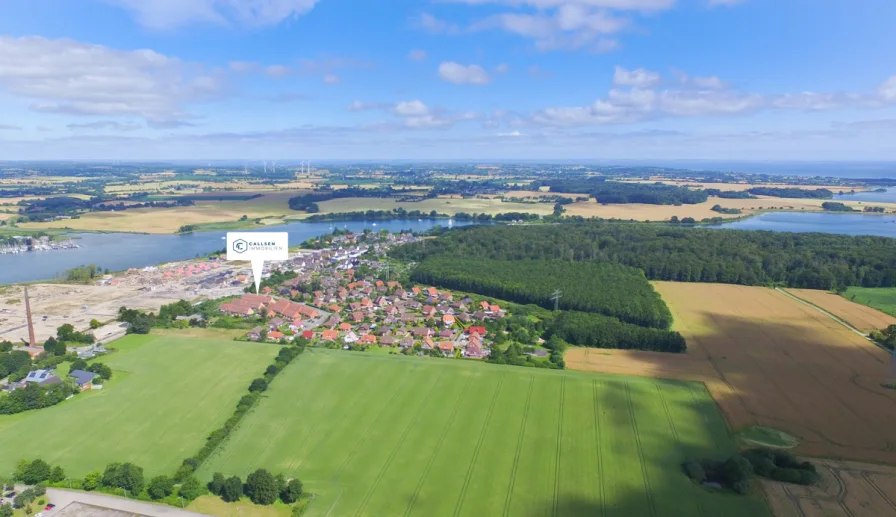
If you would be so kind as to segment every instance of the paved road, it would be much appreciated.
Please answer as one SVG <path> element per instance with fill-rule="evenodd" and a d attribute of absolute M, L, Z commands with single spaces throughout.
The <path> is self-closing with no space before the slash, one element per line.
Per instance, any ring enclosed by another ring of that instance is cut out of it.
<path fill-rule="evenodd" d="M 154 517 L 208 517 L 207 515 L 180 509 L 164 505 L 160 505 L 97 493 L 91 493 L 65 490 L 53 488 L 47 488 L 47 495 L 50 502 L 57 506 L 52 510 L 43 512 L 44 516 L 51 517 L 71 503 L 76 502 Z"/>

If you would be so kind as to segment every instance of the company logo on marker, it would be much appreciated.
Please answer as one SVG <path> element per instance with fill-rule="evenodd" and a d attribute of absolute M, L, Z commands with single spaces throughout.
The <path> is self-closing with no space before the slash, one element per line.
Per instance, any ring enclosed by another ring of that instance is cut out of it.
<path fill-rule="evenodd" d="M 232 243 L 232 248 L 234 252 L 239 253 L 244 253 L 248 248 L 248 243 L 242 239 L 238 239 Z"/>
<path fill-rule="evenodd" d="M 282 251 L 285 249 L 283 246 L 271 241 L 247 241 L 242 239 L 233 240 L 232 247 L 233 251 L 240 254 L 249 251 Z"/>

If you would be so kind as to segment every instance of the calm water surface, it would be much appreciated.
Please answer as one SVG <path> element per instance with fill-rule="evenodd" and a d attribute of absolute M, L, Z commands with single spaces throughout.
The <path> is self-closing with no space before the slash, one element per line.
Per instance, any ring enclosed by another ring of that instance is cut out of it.
<path fill-rule="evenodd" d="M 738 221 L 709 226 L 713 228 L 719 228 L 743 230 L 763 230 L 787 232 L 815 232 L 851 235 L 870 235 L 896 238 L 896 216 L 880 215 L 782 212 L 770 212 Z"/>
<path fill-rule="evenodd" d="M 885 202 L 896 203 L 896 188 L 889 188 L 884 192 L 864 192 L 852 194 L 842 194 L 833 196 L 835 200 L 858 201 L 869 203 L 878 202 Z"/>
<path fill-rule="evenodd" d="M 193 258 L 199 255 L 204 255 L 225 248 L 225 231 L 176 235 L 150 235 L 119 233 L 93 234 L 69 234 L 82 247 L 75 249 L 0 255 L 0 284 L 52 279 L 62 275 L 66 270 L 81 265 L 93 264 L 116 271 Z M 438 225 L 447 226 L 447 220 L 395 220 L 387 221 L 365 222 L 361 221 L 308 223 L 300 222 L 268 227 L 249 231 L 272 232 L 288 232 L 290 246 L 296 246 L 310 238 L 330 233 L 337 228 L 360 232 L 367 228 L 373 231 L 386 230 L 397 232 L 402 230 L 425 231 Z M 454 221 L 453 226 L 463 226 L 469 223 Z"/>

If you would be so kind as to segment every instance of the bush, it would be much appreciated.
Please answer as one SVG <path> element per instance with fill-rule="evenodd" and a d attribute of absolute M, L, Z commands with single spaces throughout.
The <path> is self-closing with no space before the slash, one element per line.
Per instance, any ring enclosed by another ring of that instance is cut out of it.
<path fill-rule="evenodd" d="M 35 459 L 21 472 L 20 481 L 26 484 L 32 485 L 49 480 L 51 475 L 51 468 L 49 464 L 40 459 Z"/>
<path fill-rule="evenodd" d="M 303 492 L 303 485 L 299 479 L 294 478 L 288 481 L 285 486 L 281 490 L 280 495 L 281 501 L 287 504 L 293 504 L 299 499 Z"/>
<path fill-rule="evenodd" d="M 143 468 L 130 463 L 119 464 L 114 463 L 107 466 L 102 478 L 102 485 L 109 488 L 121 488 L 135 495 L 140 493 L 143 489 L 144 483 Z"/>
<path fill-rule="evenodd" d="M 753 472 L 752 466 L 747 459 L 740 455 L 734 455 L 725 462 L 723 470 L 724 474 L 724 479 L 727 485 L 732 486 L 736 483 L 746 481 L 748 481 Z"/>
<path fill-rule="evenodd" d="M 178 491 L 178 495 L 186 501 L 191 501 L 203 494 L 204 490 L 197 478 L 194 476 L 190 476 L 182 483 Z"/>
<path fill-rule="evenodd" d="M 701 464 L 700 463 L 691 461 L 684 463 L 683 468 L 688 477 L 697 483 L 703 483 L 706 479 L 706 473 Z"/>
<path fill-rule="evenodd" d="M 157 500 L 162 499 L 172 494 L 174 489 L 174 483 L 172 479 L 165 475 L 161 475 L 153 478 L 148 485 L 147 492 L 152 499 Z"/>
<path fill-rule="evenodd" d="M 245 491 L 254 504 L 267 505 L 273 504 L 277 500 L 279 493 L 279 487 L 276 479 L 267 470 L 259 469 L 252 473 L 247 477 Z"/>
<path fill-rule="evenodd" d="M 55 466 L 52 470 L 50 474 L 49 481 L 52 483 L 57 483 L 63 481 L 65 478 L 65 471 L 59 466 Z"/>
<path fill-rule="evenodd" d="M 266 380 L 262 378 L 258 378 L 253 380 L 249 387 L 249 391 L 254 393 L 266 391 L 268 384 Z"/>
<path fill-rule="evenodd" d="M 243 485 L 241 479 L 237 476 L 233 476 L 223 481 L 219 495 L 226 502 L 236 502 L 243 496 Z"/>
<path fill-rule="evenodd" d="M 210 493 L 214 495 L 221 495 L 222 490 L 225 480 L 224 476 L 219 472 L 215 472 L 212 479 L 208 484 L 207 487 Z"/>
<path fill-rule="evenodd" d="M 90 491 L 95 490 L 100 487 L 103 479 L 103 474 L 97 471 L 87 474 L 82 481 L 82 488 L 86 491 Z"/>

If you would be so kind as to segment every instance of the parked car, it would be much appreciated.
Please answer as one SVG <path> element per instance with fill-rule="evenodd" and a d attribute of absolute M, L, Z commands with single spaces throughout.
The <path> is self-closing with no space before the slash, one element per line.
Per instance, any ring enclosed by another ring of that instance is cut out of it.
<path fill-rule="evenodd" d="M 53 504 L 47 504 L 45 508 L 45 511 L 49 511 L 53 509 L 57 505 Z"/>
<path fill-rule="evenodd" d="M 14 498 L 17 494 L 17 493 L 13 491 L 6 494 L 5 497 L 9 499 Z"/>

